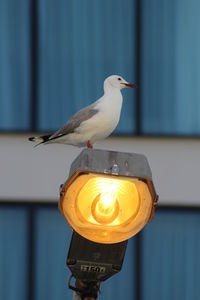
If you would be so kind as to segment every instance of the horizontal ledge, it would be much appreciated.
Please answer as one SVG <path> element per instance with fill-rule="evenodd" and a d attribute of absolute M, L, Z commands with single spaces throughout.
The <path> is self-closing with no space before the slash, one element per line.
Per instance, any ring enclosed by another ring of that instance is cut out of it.
<path fill-rule="evenodd" d="M 4 134 L 0 136 L 1 141 L 0 172 L 0 199 L 8 202 L 10 198 L 15 201 L 53 202 L 54 204 L 59 198 L 59 186 L 65 181 L 68 176 L 70 165 L 82 149 L 77 148 L 65 145 L 49 145 L 33 148 L 33 144 L 28 141 L 28 135 L 8 135 Z M 123 137 L 112 137 L 95 145 L 95 148 L 117 151 L 131 152 L 144 154 L 148 159 L 152 172 L 154 185 L 159 196 L 159 205 L 200 206 L 199 187 L 199 179 L 200 161 L 199 157 L 200 149 L 200 140 L 196 139 L 175 139 Z"/>

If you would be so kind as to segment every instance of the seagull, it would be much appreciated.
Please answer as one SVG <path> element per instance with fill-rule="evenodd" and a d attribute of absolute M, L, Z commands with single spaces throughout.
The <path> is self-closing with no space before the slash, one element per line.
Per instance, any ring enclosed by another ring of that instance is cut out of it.
<path fill-rule="evenodd" d="M 136 88 L 136 85 L 129 83 L 119 75 L 112 75 L 105 79 L 104 84 L 104 92 L 103 96 L 96 101 L 90 105 L 82 109 L 78 112 L 60 129 L 53 134 L 45 135 L 37 137 L 30 137 L 29 140 L 32 141 L 37 142 L 37 145 L 44 144 L 57 143 L 73 145 L 79 147 L 84 147 L 93 148 L 93 144 L 98 141 L 104 139 L 110 135 L 114 130 L 117 127 L 120 117 L 123 99 L 121 92 L 122 89 L 127 88 Z"/>

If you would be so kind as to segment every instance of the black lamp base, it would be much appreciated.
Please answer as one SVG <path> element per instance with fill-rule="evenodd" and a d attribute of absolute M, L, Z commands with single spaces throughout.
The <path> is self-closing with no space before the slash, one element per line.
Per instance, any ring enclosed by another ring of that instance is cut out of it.
<path fill-rule="evenodd" d="M 89 293 L 93 294 L 98 293 L 98 289 L 101 281 L 105 281 L 107 279 L 120 271 L 122 267 L 123 262 L 128 241 L 124 241 L 119 243 L 111 244 L 102 244 L 93 242 L 86 239 L 81 236 L 75 232 L 73 233 L 67 259 L 67 265 L 71 271 L 73 276 L 82 288 L 74 287 L 73 288 L 69 282 L 69 287 L 76 291 L 76 292 L 88 294 Z"/>

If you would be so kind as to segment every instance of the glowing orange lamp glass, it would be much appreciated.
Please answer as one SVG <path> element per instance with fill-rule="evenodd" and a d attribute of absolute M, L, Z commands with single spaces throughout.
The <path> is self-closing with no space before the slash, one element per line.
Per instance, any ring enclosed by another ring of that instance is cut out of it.
<path fill-rule="evenodd" d="M 95 242 L 106 243 L 114 243 L 126 240 L 141 230 L 151 217 L 152 211 L 152 196 L 146 183 L 136 178 L 116 176 L 98 175 L 90 173 L 80 175 L 72 182 L 64 186 L 62 195 L 59 207 L 65 217 L 73 229 L 78 233 L 84 237 Z"/>

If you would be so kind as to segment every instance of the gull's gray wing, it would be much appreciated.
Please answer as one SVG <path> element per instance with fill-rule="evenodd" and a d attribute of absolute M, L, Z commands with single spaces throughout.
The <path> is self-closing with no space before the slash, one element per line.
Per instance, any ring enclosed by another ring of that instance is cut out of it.
<path fill-rule="evenodd" d="M 98 114 L 98 109 L 96 109 L 94 104 L 82 109 L 73 116 L 64 126 L 49 137 L 48 141 L 55 139 L 68 134 L 75 132 L 78 127 L 79 127 L 81 123 L 89 119 L 95 115 L 97 112 Z"/>

